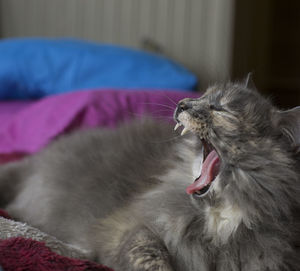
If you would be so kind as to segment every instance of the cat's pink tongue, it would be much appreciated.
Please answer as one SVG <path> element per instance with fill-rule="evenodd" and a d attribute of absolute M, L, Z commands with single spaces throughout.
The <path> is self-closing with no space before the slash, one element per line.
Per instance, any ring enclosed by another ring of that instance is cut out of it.
<path fill-rule="evenodd" d="M 209 153 L 202 166 L 202 169 L 201 174 L 199 178 L 195 180 L 196 181 L 185 189 L 188 194 L 192 194 L 202 189 L 206 186 L 210 184 L 219 172 L 219 165 L 220 165 L 219 161 L 219 157 L 216 151 L 214 149 L 213 151 Z"/>

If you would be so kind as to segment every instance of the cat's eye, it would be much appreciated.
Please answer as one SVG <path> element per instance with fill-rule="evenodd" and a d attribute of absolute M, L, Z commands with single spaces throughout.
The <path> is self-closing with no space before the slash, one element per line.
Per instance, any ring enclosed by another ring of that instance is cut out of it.
<path fill-rule="evenodd" d="M 224 110 L 219 106 L 212 104 L 210 104 L 209 107 L 211 110 L 220 111 Z"/>

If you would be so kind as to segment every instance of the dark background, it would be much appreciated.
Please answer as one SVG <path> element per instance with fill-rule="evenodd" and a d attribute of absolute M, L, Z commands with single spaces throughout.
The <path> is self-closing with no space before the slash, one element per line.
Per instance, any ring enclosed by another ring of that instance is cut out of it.
<path fill-rule="evenodd" d="M 271 98 L 278 105 L 283 108 L 300 105 L 300 1 L 260 0 L 236 0 L 236 5 L 234 22 L 234 40 L 232 64 L 232 78 L 240 78 L 249 71 L 254 72 L 254 80 L 259 90 Z"/>

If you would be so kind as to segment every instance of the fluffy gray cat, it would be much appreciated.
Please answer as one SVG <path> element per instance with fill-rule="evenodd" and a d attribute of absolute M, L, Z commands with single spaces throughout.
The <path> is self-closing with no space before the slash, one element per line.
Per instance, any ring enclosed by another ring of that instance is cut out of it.
<path fill-rule="evenodd" d="M 294 215 L 299 209 L 300 194 L 299 169 L 300 107 L 283 112 L 273 106 L 256 91 L 243 84 L 229 83 L 210 87 L 200 99 L 185 99 L 178 103 L 174 116 L 178 126 L 185 126 L 179 137 L 167 124 L 159 124 L 152 121 L 138 122 L 121 127 L 117 130 L 96 130 L 76 133 L 62 137 L 38 154 L 19 162 L 1 166 L 0 175 L 1 207 L 6 209 L 15 219 L 25 222 L 67 243 L 78 247 L 87 252 L 88 257 L 121 271 L 155 271 L 211 271 L 268 271 L 299 270 L 299 255 L 295 246 L 298 218 Z"/>

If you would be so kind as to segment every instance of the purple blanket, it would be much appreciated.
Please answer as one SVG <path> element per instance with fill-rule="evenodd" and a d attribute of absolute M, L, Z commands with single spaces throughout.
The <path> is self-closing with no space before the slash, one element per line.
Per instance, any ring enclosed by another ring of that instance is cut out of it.
<path fill-rule="evenodd" d="M 172 115 L 177 102 L 181 99 L 187 97 L 198 97 L 199 94 L 186 92 L 170 91 L 156 91 L 154 92 L 148 91 L 112 90 L 90 91 L 82 91 L 49 97 L 35 101 L 28 101 L 0 102 L 0 155 L 23 154 L 28 154 L 33 153 L 44 147 L 54 138 L 60 134 L 76 129 L 90 128 L 99 126 L 114 127 L 119 123 L 134 118 L 139 118 L 146 114 L 151 115 L 155 118 L 160 118 L 172 121 Z"/>

